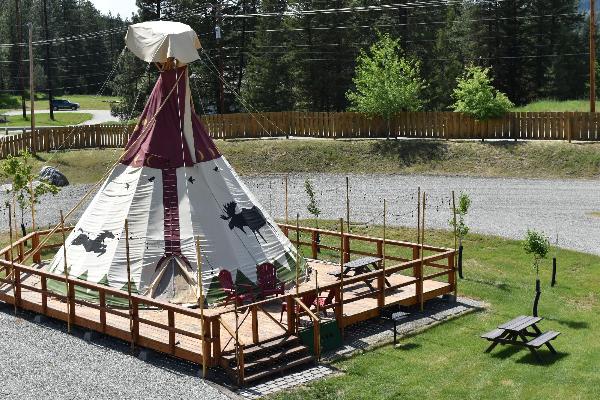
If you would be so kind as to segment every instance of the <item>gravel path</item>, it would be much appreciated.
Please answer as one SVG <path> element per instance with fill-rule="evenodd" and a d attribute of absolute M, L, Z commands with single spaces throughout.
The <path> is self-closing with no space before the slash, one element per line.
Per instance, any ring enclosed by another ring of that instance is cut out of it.
<path fill-rule="evenodd" d="M 449 203 L 451 190 L 468 192 L 472 199 L 472 206 L 467 222 L 474 232 L 498 235 L 509 238 L 521 239 L 528 227 L 544 231 L 554 242 L 558 233 L 559 246 L 600 255 L 600 217 L 591 215 L 593 211 L 600 212 L 600 190 L 597 180 L 542 180 L 427 176 L 423 175 L 350 175 L 351 196 L 351 221 L 374 224 L 382 223 L 383 197 L 388 201 L 388 224 L 409 226 L 416 225 L 416 189 L 419 185 L 428 194 L 426 220 L 426 227 L 447 228 L 451 214 Z M 290 176 L 289 187 L 289 207 L 291 220 L 298 210 L 302 219 L 309 216 L 306 210 L 307 200 L 304 189 L 304 179 L 309 178 L 315 188 L 322 212 L 321 217 L 327 219 L 345 217 L 345 175 L 331 174 L 304 174 Z M 277 218 L 284 218 L 284 183 L 282 175 L 268 175 L 260 177 L 248 176 L 243 179 L 266 209 Z M 38 213 L 37 222 L 44 226 L 58 222 L 59 206 L 66 211 L 80 199 L 90 185 L 75 185 L 63 189 L 57 198 L 45 200 Z M 3 214 L 2 226 L 7 227 L 7 216 Z M 84 211 L 84 206 L 74 217 L 73 222 Z M 4 204 L 5 194 L 0 196 L 0 204 Z"/>
<path fill-rule="evenodd" d="M 229 398 L 195 375 L 197 369 L 189 364 L 157 356 L 146 362 L 130 355 L 128 345 L 108 337 L 97 336 L 88 343 L 81 338 L 82 332 L 74 330 L 72 335 L 67 335 L 65 324 L 50 320 L 40 323 L 33 323 L 31 314 L 20 311 L 19 318 L 14 317 L 12 308 L 0 302 L 0 350 L 3 366 L 0 370 L 0 398 L 13 399 L 153 399 L 204 399 L 219 400 Z"/>

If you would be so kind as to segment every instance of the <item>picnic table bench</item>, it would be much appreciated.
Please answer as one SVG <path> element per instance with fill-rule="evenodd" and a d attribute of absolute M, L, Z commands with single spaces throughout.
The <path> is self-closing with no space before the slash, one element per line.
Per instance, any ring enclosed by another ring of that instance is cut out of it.
<path fill-rule="evenodd" d="M 343 268 L 344 268 L 342 273 L 329 273 L 339 279 L 343 273 L 343 277 L 349 277 L 349 273 L 353 271 L 353 276 L 357 276 L 363 274 L 371 272 L 374 270 L 379 269 L 379 264 L 382 260 L 381 258 L 369 256 L 370 257 L 363 257 L 343 264 Z M 371 283 L 374 278 L 364 280 L 369 287 L 371 291 L 375 290 Z M 386 277 L 385 284 L 389 287 L 392 285 L 389 282 Z"/>
<path fill-rule="evenodd" d="M 524 347 L 528 348 L 537 359 L 541 360 L 536 350 L 545 344 L 554 355 L 556 351 L 549 341 L 553 340 L 561 333 L 554 331 L 543 332 L 537 327 L 537 323 L 544 319 L 540 317 L 524 316 L 519 316 L 503 324 L 498 326 L 498 328 L 484 334 L 480 337 L 492 342 L 485 352 L 490 352 L 499 344 L 503 345 L 507 344 Z M 533 329 L 530 332 L 529 328 Z"/>

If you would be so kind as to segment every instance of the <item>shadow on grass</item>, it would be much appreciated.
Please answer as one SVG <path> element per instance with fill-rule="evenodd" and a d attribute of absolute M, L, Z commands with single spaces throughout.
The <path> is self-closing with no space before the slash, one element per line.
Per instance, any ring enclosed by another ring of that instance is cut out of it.
<path fill-rule="evenodd" d="M 399 350 L 407 351 L 417 349 L 421 347 L 421 345 L 416 343 L 400 343 L 395 346 L 396 349 Z"/>
<path fill-rule="evenodd" d="M 560 324 L 576 330 L 581 329 L 585 329 L 589 328 L 589 323 L 584 321 L 577 321 L 567 320 L 555 319 L 547 318 L 547 320 L 550 320 L 558 322 Z"/>
<path fill-rule="evenodd" d="M 388 157 L 393 157 L 407 166 L 422 161 L 440 161 L 446 158 L 448 153 L 448 148 L 447 144 L 441 141 L 433 140 L 395 140 L 382 140 L 374 142 L 371 146 L 371 152 Z"/>
<path fill-rule="evenodd" d="M 494 282 L 485 280 L 469 278 L 468 277 L 463 279 L 466 281 L 494 287 L 503 291 L 510 291 L 510 287 L 507 283 L 501 282 Z"/>
<path fill-rule="evenodd" d="M 538 366 L 548 366 L 552 365 L 566 357 L 569 356 L 569 353 L 559 352 L 556 354 L 551 353 L 550 351 L 538 350 L 537 353 L 540 359 L 538 359 L 530 352 L 522 357 L 518 360 L 516 362 L 520 364 L 526 364 Z"/>

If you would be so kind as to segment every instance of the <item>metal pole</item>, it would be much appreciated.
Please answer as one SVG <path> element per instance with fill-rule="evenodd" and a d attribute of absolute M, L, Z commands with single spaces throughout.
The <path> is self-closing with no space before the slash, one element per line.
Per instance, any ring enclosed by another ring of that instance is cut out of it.
<path fill-rule="evenodd" d="M 29 57 L 30 93 L 30 117 L 31 127 L 32 147 L 31 152 L 35 155 L 35 141 L 34 137 L 35 133 L 35 99 L 34 76 L 34 67 L 33 50 L 32 43 L 33 25 L 31 22 L 28 24 L 29 30 Z"/>
<path fill-rule="evenodd" d="M 199 236 L 196 236 L 196 245 L 197 267 L 197 281 L 199 290 L 199 294 L 198 301 L 200 310 L 201 318 L 201 335 L 202 353 L 203 361 L 202 370 L 203 378 L 206 377 L 207 367 L 207 354 L 205 354 L 205 348 L 204 344 L 205 340 L 205 331 L 204 308 L 204 302 L 202 280 L 202 264 L 201 251 L 200 240 Z"/>
<path fill-rule="evenodd" d="M 130 257 L 129 236 L 128 221 L 129 220 L 125 219 L 125 233 L 126 255 L 127 279 L 128 300 L 130 325 L 131 343 L 130 345 L 132 353 L 135 348 L 135 340 L 133 332 L 133 318 L 132 303 L 131 278 Z"/>
<path fill-rule="evenodd" d="M 596 71 L 595 28 L 595 0 L 590 0 L 589 41 L 589 57 L 590 89 L 589 97 L 590 101 L 590 112 L 595 112 L 596 90 L 596 84 L 595 79 Z"/>
<path fill-rule="evenodd" d="M 60 220 L 63 244 L 63 271 L 65 276 L 66 294 L 67 316 L 67 321 L 68 333 L 71 333 L 70 308 L 69 289 L 68 279 L 69 275 L 68 270 L 67 261 L 66 238 L 64 226 L 64 219 L 62 210 L 60 210 Z"/>

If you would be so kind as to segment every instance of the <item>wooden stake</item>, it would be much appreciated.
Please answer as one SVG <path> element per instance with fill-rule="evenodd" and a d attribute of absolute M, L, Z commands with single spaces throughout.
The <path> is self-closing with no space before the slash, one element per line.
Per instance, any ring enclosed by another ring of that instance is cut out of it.
<path fill-rule="evenodd" d="M 457 225 L 456 216 L 455 197 L 455 193 L 456 192 L 452 191 L 452 200 L 453 216 L 454 236 L 454 250 L 456 254 L 457 248 Z M 454 265 L 456 269 L 457 259 L 455 256 L 455 261 Z"/>
<path fill-rule="evenodd" d="M 33 189 L 33 183 L 31 180 L 30 185 L 30 189 L 29 187 L 31 198 L 31 205 L 32 225 L 32 231 L 35 231 L 36 227 L 35 222 L 35 193 Z"/>
<path fill-rule="evenodd" d="M 287 226 L 289 224 L 288 213 L 288 174 L 286 174 L 285 177 L 285 222 Z"/>
<path fill-rule="evenodd" d="M 11 270 L 13 287 L 14 307 L 14 312 L 17 316 L 17 308 L 16 285 L 16 271 L 14 265 L 13 242 L 12 211 L 12 207 L 9 203 L 8 207 L 9 211 L 9 232 L 10 248 L 9 253 L 11 264 Z"/>
<path fill-rule="evenodd" d="M 299 292 L 299 274 L 300 252 L 300 241 L 299 220 L 299 213 L 297 213 L 296 222 L 296 237 L 297 249 L 296 247 L 297 252 L 296 257 L 296 296 L 298 296 Z"/>
<path fill-rule="evenodd" d="M 197 279 L 199 291 L 198 303 L 199 305 L 201 317 L 201 333 L 202 355 L 202 373 L 203 379 L 206 375 L 207 369 L 207 356 L 204 345 L 205 339 L 205 331 L 204 308 L 204 302 L 202 280 L 202 261 L 201 254 L 200 237 L 196 235 L 195 245 L 196 243 L 197 269 Z"/>
<path fill-rule="evenodd" d="M 419 186 L 418 188 L 418 201 L 417 224 L 417 244 L 421 243 L 420 242 L 420 232 L 421 204 L 421 191 Z"/>
<path fill-rule="evenodd" d="M 60 210 L 60 220 L 63 244 L 62 243 L 63 251 L 63 270 L 65 277 L 66 296 L 67 314 L 67 321 L 68 333 L 71 333 L 70 304 L 69 287 L 68 279 L 69 275 L 68 270 L 67 261 L 66 238 L 64 226 L 64 218 L 62 210 Z"/>
<path fill-rule="evenodd" d="M 425 221 L 426 199 L 426 194 L 427 193 L 423 192 L 422 207 L 422 220 L 421 224 L 420 257 L 420 277 L 419 275 L 420 283 L 420 309 L 422 312 L 424 308 L 423 283 L 423 275 L 424 253 L 424 239 Z"/>
<path fill-rule="evenodd" d="M 133 329 L 133 325 L 134 323 L 133 318 L 132 301 L 131 278 L 130 257 L 129 236 L 128 221 L 129 220 L 125 219 L 125 233 L 126 255 L 127 279 L 128 300 L 129 310 L 130 327 L 131 343 L 130 345 L 132 353 L 135 348 L 135 339 Z"/>
<path fill-rule="evenodd" d="M 350 234 L 351 231 L 350 228 L 350 209 L 349 190 L 349 177 L 346 176 L 346 212 L 347 226 L 347 230 Z"/>

